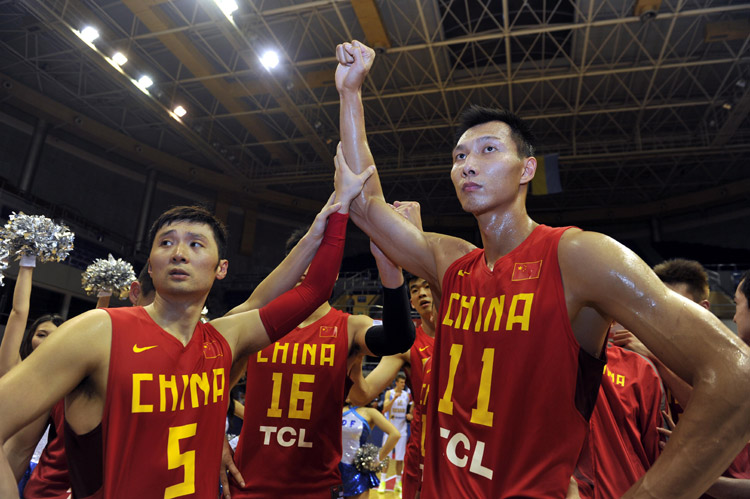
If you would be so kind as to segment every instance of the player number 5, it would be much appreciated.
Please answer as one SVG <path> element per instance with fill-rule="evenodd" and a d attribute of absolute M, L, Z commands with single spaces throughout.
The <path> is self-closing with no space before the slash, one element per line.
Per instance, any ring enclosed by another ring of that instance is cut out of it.
<path fill-rule="evenodd" d="M 167 487 L 164 492 L 164 499 L 169 499 L 183 496 L 195 493 L 195 450 L 180 453 L 180 440 L 195 436 L 197 431 L 197 423 L 169 428 L 168 447 L 167 451 L 168 463 L 168 469 L 172 470 L 180 467 L 184 467 L 184 478 L 183 482 Z"/>

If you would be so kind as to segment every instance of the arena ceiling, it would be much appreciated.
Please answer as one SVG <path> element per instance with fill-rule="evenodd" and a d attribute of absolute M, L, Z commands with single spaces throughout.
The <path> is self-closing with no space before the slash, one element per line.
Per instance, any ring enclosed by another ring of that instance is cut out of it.
<path fill-rule="evenodd" d="M 204 183 L 226 198 L 249 207 L 258 202 L 313 212 L 328 195 L 332 174 L 332 158 L 338 138 L 338 95 L 333 84 L 335 44 L 357 38 L 377 47 L 378 57 L 363 93 L 369 140 L 389 199 L 419 199 L 428 220 L 446 226 L 474 223 L 462 216 L 448 175 L 456 115 L 470 103 L 504 107 L 532 121 L 543 154 L 558 153 L 563 193 L 529 197 L 530 213 L 543 220 L 578 223 L 660 216 L 702 207 L 746 206 L 750 195 L 750 64 L 750 2 L 728 0 L 532 0 L 235 0 L 239 9 L 227 17 L 216 0 L 0 0 L 0 98 L 106 150 L 186 182 Z M 270 47 L 279 51 L 281 64 L 271 72 L 260 65 L 257 57 Z M 89 24 L 101 34 L 89 45 L 76 34 Z M 133 82 L 146 74 L 155 82 L 145 93 Z M 120 67 L 108 60 L 119 50 L 129 60 Z M 188 112 L 180 120 L 170 111 L 179 104 Z"/>

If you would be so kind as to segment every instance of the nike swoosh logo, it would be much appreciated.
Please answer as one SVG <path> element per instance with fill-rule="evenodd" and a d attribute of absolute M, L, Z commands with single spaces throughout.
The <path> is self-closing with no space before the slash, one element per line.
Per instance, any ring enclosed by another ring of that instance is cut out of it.
<path fill-rule="evenodd" d="M 149 346 L 143 347 L 138 347 L 135 343 L 133 347 L 133 352 L 135 353 L 139 353 L 158 347 L 158 345 Z"/>
<path fill-rule="evenodd" d="M 458 272 L 458 276 L 465 276 L 470 275 L 470 272 L 467 272 L 463 270 L 459 270 Z"/>
<path fill-rule="evenodd" d="M 420 353 L 421 352 L 430 347 L 428 346 L 424 346 L 426 347 L 419 348 Z"/>

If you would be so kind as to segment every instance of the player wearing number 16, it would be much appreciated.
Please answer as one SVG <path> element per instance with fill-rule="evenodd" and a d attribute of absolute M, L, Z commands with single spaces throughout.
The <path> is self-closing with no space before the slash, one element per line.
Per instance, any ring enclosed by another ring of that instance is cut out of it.
<path fill-rule="evenodd" d="M 415 330 L 410 314 L 408 295 L 400 268 L 396 267 L 376 247 L 372 247 L 383 286 L 383 324 L 375 327 L 371 318 L 363 315 L 351 315 L 332 308 L 327 302 L 322 304 L 283 339 L 249 357 L 247 364 L 247 384 L 245 417 L 234 459 L 246 485 L 242 486 L 233 480 L 230 484 L 232 499 L 259 499 L 273 497 L 319 499 L 342 497 L 343 489 L 339 465 L 342 455 L 341 410 L 343 406 L 347 369 L 358 355 L 389 355 L 409 350 L 414 340 Z M 345 182 L 351 171 L 342 169 L 337 157 L 336 183 Z M 316 278 L 308 272 L 301 279 L 302 284 Z M 294 234 L 287 245 L 295 242 Z"/>
<path fill-rule="evenodd" d="M 422 232 L 404 220 L 385 203 L 378 176 L 373 174 L 352 206 L 352 219 L 396 264 L 434 284 L 441 298 L 433 356 L 432 380 L 425 418 L 426 448 L 422 497 L 564 497 L 584 438 L 601 375 L 604 344 L 612 317 L 629 329 L 672 370 L 695 387 L 689 406 L 660 458 L 625 496 L 662 497 L 697 497 L 720 475 L 750 438 L 750 350 L 711 313 L 667 289 L 645 263 L 632 252 L 607 236 L 574 228 L 555 228 L 537 224 L 526 212 L 526 195 L 537 168 L 534 139 L 527 124 L 510 112 L 472 107 L 459 120 L 450 176 L 463 209 L 475 216 L 483 248 L 443 234 Z M 341 136 L 345 160 L 355 173 L 374 164 L 365 133 L 362 85 L 375 57 L 374 51 L 356 41 L 337 46 L 336 82 L 341 102 Z M 674 343 L 674 331 L 680 331 L 679 344 Z"/>
<path fill-rule="evenodd" d="M 153 304 L 143 307 L 92 310 L 66 322 L 28 358 L 0 379 L 0 441 L 66 396 L 66 448 L 75 497 L 116 499 L 193 497 L 202 498 L 216 497 L 231 363 L 234 358 L 246 357 L 285 335 L 330 296 L 343 251 L 349 200 L 358 192 L 366 175 L 356 177 L 336 193 L 335 203 L 327 205 L 323 211 L 329 222 L 308 274 L 316 278 L 284 294 L 266 306 L 203 324 L 199 322 L 203 305 L 214 281 L 226 275 L 228 263 L 224 256 L 227 235 L 221 223 L 206 210 L 196 207 L 176 207 L 161 215 L 152 227 L 149 270 L 156 292 Z M 4 453 L 0 453 L 0 498 L 18 497 L 14 478 Z"/>

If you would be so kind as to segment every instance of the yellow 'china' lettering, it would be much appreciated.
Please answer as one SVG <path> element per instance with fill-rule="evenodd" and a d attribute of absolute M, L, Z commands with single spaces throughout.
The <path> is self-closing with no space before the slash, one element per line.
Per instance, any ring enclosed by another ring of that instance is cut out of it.
<path fill-rule="evenodd" d="M 159 375 L 160 393 L 160 412 L 166 412 L 166 389 L 169 388 L 171 392 L 172 403 L 172 407 L 171 411 L 176 411 L 177 407 L 178 392 L 176 379 L 174 375 L 170 376 L 170 381 L 166 381 L 166 376 L 162 374 L 163 375 Z"/>
<path fill-rule="evenodd" d="M 272 360 L 273 364 L 277 362 L 277 355 L 280 350 L 282 353 L 282 358 L 281 362 L 286 363 L 287 354 L 288 348 L 289 343 L 283 343 L 276 342 L 274 344 L 274 348 Z"/>
<path fill-rule="evenodd" d="M 335 344 L 323 344 L 321 347 L 320 365 L 322 366 L 327 363 L 329 366 L 334 367 Z"/>
<path fill-rule="evenodd" d="M 483 331 L 487 332 L 492 317 L 494 312 L 495 318 L 494 327 L 493 325 L 492 331 L 498 331 L 499 329 L 500 322 L 503 312 L 505 297 L 505 295 L 500 295 L 502 296 L 492 298 L 484 322 Z"/>
<path fill-rule="evenodd" d="M 189 375 L 183 373 L 182 377 L 182 381 L 183 385 L 182 392 L 180 399 L 180 410 L 184 410 L 185 406 L 185 393 L 189 386 Z"/>
<path fill-rule="evenodd" d="M 225 372 L 224 368 L 219 368 L 217 369 L 213 369 L 213 402 L 215 403 L 220 400 L 224 400 L 225 380 Z M 219 386 L 218 382 L 219 377 L 221 378 L 221 382 Z"/>
<path fill-rule="evenodd" d="M 508 314 L 508 318 L 506 326 L 506 330 L 511 331 L 514 324 L 521 324 L 521 331 L 529 331 L 529 323 L 531 312 L 531 308 L 533 300 L 533 293 L 520 293 L 522 294 L 514 295 L 513 297 Z M 523 301 L 524 305 L 523 312 L 518 316 L 517 311 L 518 301 Z"/>
<path fill-rule="evenodd" d="M 308 355 L 311 360 L 309 361 L 310 365 L 315 365 L 316 354 L 317 348 L 317 344 L 307 344 L 307 343 L 303 345 L 302 362 L 303 366 L 308 364 Z"/>
<path fill-rule="evenodd" d="M 467 330 L 469 329 L 469 325 L 471 321 L 473 307 L 476 297 L 472 296 L 471 297 L 461 296 L 461 304 L 456 322 L 456 328 L 461 324 L 461 318 L 464 310 L 466 310 L 466 317 L 463 324 L 462 329 Z"/>
<path fill-rule="evenodd" d="M 300 344 L 296 343 L 295 342 L 293 350 L 292 359 L 291 363 L 294 364 L 296 364 L 297 360 L 298 349 L 299 345 Z"/>
<path fill-rule="evenodd" d="M 153 375 L 149 373 L 133 373 L 132 376 L 133 385 L 132 392 L 132 404 L 131 413 L 144 413 L 153 412 L 153 405 L 147 404 L 141 404 L 141 381 L 149 381 L 153 380 Z"/>
<path fill-rule="evenodd" d="M 186 408 L 186 399 L 190 400 L 189 407 L 195 408 L 223 401 L 226 388 L 225 368 L 216 368 L 211 371 L 190 374 L 172 375 L 158 374 L 158 384 L 154 380 L 157 374 L 151 373 L 132 373 L 132 413 L 154 412 L 155 401 L 158 395 L 159 403 L 159 412 L 183 410 Z M 152 400 L 154 403 L 144 403 Z"/>
<path fill-rule="evenodd" d="M 448 304 L 446 312 L 442 324 L 449 326 L 453 326 L 453 321 L 450 317 L 451 311 L 451 307 L 454 299 L 457 300 L 461 297 L 459 293 L 451 293 Z"/>
<path fill-rule="evenodd" d="M 203 405 L 208 405 L 208 401 L 210 389 L 207 373 L 204 372 L 200 374 L 192 373 L 190 380 L 190 391 L 192 408 L 195 408 L 199 406 L 198 401 L 198 395 L 197 388 L 200 388 L 204 393 L 204 401 Z"/>
<path fill-rule="evenodd" d="M 513 330 L 516 324 L 520 325 L 520 331 L 529 331 L 534 293 L 522 293 L 514 295 L 510 298 L 509 310 L 505 310 L 505 295 L 491 297 L 462 295 L 458 293 L 451 293 L 442 322 L 443 325 L 463 330 L 469 331 L 473 322 L 473 332 L 499 331 L 501 322 L 505 316 L 505 326 L 507 331 Z"/>
<path fill-rule="evenodd" d="M 479 308 L 476 321 L 474 330 L 475 332 L 479 332 L 483 314 L 483 307 L 485 299 L 485 297 L 480 297 L 479 300 Z"/>

